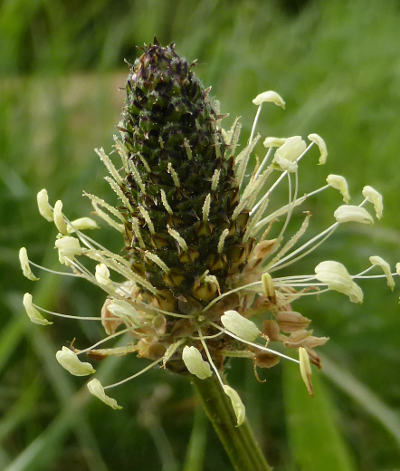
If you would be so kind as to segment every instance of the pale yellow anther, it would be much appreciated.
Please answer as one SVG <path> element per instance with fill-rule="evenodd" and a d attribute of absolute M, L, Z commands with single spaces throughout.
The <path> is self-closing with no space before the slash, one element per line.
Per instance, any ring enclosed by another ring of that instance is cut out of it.
<path fill-rule="evenodd" d="M 337 190 L 341 193 L 344 202 L 347 203 L 350 201 L 350 197 L 347 180 L 342 176 L 333 174 L 329 174 L 326 180 L 328 184 L 328 185 Z"/>
<path fill-rule="evenodd" d="M 275 293 L 273 282 L 271 275 L 267 272 L 266 272 L 262 274 L 262 278 L 261 278 L 263 290 L 264 294 L 266 298 L 270 298 L 274 297 Z"/>
<path fill-rule="evenodd" d="M 190 373 L 196 376 L 200 379 L 205 379 L 213 375 L 209 363 L 203 360 L 202 356 L 200 352 L 196 347 L 192 346 L 185 346 L 182 355 L 182 359 L 186 367 Z"/>
<path fill-rule="evenodd" d="M 320 152 L 319 165 L 321 165 L 325 164 L 327 159 L 328 153 L 326 144 L 323 138 L 317 134 L 316 133 L 312 133 L 308 135 L 308 139 L 312 142 L 318 146 Z"/>
<path fill-rule="evenodd" d="M 105 392 L 103 387 L 98 379 L 94 378 L 92 380 L 87 383 L 87 387 L 90 393 L 95 396 L 107 405 L 109 406 L 113 409 L 117 410 L 122 408 L 117 402 L 114 398 L 109 397 Z"/>
<path fill-rule="evenodd" d="M 397 275 L 399 275 L 400 277 L 400 262 L 397 262 L 395 266 L 395 268 Z"/>
<path fill-rule="evenodd" d="M 263 143 L 263 146 L 267 148 L 274 147 L 279 147 L 283 145 L 286 142 L 287 138 L 270 137 L 266 137 Z"/>
<path fill-rule="evenodd" d="M 391 268 L 388 262 L 385 261 L 382 257 L 378 256 L 370 256 L 369 259 L 370 263 L 375 266 L 379 266 L 382 270 L 385 276 L 386 276 L 387 282 L 388 287 L 393 291 L 395 284 L 394 279 L 391 272 Z"/>
<path fill-rule="evenodd" d="M 221 322 L 226 329 L 246 341 L 253 342 L 261 333 L 257 326 L 251 321 L 240 314 L 236 311 L 232 310 L 227 310 L 221 317 Z"/>
<path fill-rule="evenodd" d="M 23 299 L 23 304 L 27 314 L 32 323 L 38 324 L 41 325 L 50 325 L 54 322 L 49 321 L 45 318 L 42 315 L 33 305 L 32 295 L 29 293 L 25 293 Z"/>
<path fill-rule="evenodd" d="M 311 366 L 309 356 L 307 350 L 303 347 L 299 347 L 299 362 L 300 372 L 301 376 L 309 394 L 313 396 L 313 389 L 311 377 L 312 375 Z"/>
<path fill-rule="evenodd" d="M 54 214 L 53 212 L 55 226 L 60 233 L 64 235 L 68 233 L 67 226 L 64 216 L 63 211 L 62 213 L 63 204 L 61 200 L 57 200 L 54 206 Z"/>
<path fill-rule="evenodd" d="M 281 170 L 291 172 L 295 172 L 297 169 L 297 164 L 296 160 L 303 154 L 307 147 L 306 142 L 299 136 L 294 136 L 286 139 L 285 143 L 276 150 L 274 157 L 274 162 L 278 165 Z"/>
<path fill-rule="evenodd" d="M 238 427 L 242 425 L 245 420 L 245 407 L 238 393 L 233 388 L 228 385 L 224 385 L 223 387 L 225 394 L 229 397 L 237 421 L 236 426 Z"/>
<path fill-rule="evenodd" d="M 43 218 L 44 217 L 49 222 L 53 221 L 53 210 L 50 205 L 49 203 L 48 194 L 46 189 L 43 189 L 37 193 L 37 201 L 39 212 Z"/>
<path fill-rule="evenodd" d="M 56 239 L 55 246 L 58 250 L 59 258 L 60 263 L 68 265 L 70 260 L 77 256 L 82 254 L 82 249 L 79 243 L 79 240 L 74 237 L 70 236 L 65 236 L 60 238 Z"/>
<path fill-rule="evenodd" d="M 269 102 L 275 104 L 275 105 L 280 107 L 283 109 L 285 109 L 286 104 L 283 98 L 282 98 L 277 92 L 271 90 L 260 93 L 251 102 L 257 106 L 259 106 L 265 102 Z"/>
<path fill-rule="evenodd" d="M 354 222 L 362 224 L 373 224 L 374 222 L 373 218 L 367 210 L 363 207 L 352 205 L 342 205 L 335 210 L 334 215 L 335 218 L 338 223 Z"/>
<path fill-rule="evenodd" d="M 112 282 L 110 278 L 110 272 L 108 268 L 104 263 L 101 263 L 96 265 L 95 272 L 95 278 L 97 282 L 101 285 L 106 286 L 108 286 L 112 284 Z"/>
<path fill-rule="evenodd" d="M 316 279 L 321 282 L 327 285 L 329 289 L 339 292 L 348 296 L 351 302 L 360 303 L 363 301 L 363 293 L 360 287 L 354 282 L 352 277 L 348 272 L 344 265 L 339 262 L 333 261 L 325 261 L 320 263 L 315 267 Z"/>
<path fill-rule="evenodd" d="M 56 358 L 59 364 L 70 373 L 75 376 L 86 376 L 95 373 L 95 370 L 92 365 L 88 362 L 84 362 L 80 361 L 76 353 L 63 345 L 62 350 L 57 351 Z"/>
<path fill-rule="evenodd" d="M 26 247 L 22 247 L 19 251 L 19 259 L 22 271 L 24 276 L 30 280 L 35 281 L 39 280 L 39 278 L 34 275 L 30 267 L 29 260 L 27 253 Z"/>
<path fill-rule="evenodd" d="M 98 229 L 99 227 L 96 222 L 96 221 L 89 217 L 81 217 L 83 218 L 79 218 L 72 221 L 67 226 L 67 230 L 69 234 L 76 232 L 74 231 L 91 230 Z"/>
<path fill-rule="evenodd" d="M 377 219 L 381 219 L 383 212 L 383 198 L 381 194 L 371 186 L 365 186 L 363 189 L 362 193 L 364 197 L 365 198 L 371 203 L 373 204 L 375 211 Z"/>
<path fill-rule="evenodd" d="M 108 311 L 116 317 L 137 325 L 139 323 L 140 319 L 139 313 L 136 310 L 129 302 L 123 300 L 113 299 L 107 306 Z"/>

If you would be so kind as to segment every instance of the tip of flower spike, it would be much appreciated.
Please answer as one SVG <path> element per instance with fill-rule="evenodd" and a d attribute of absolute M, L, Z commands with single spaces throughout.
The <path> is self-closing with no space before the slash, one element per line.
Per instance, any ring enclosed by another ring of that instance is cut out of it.
<path fill-rule="evenodd" d="M 39 278 L 35 276 L 31 270 L 28 257 L 26 248 L 22 247 L 19 251 L 19 259 L 22 271 L 24 276 L 30 280 L 33 281 L 37 281 L 40 279 Z"/>
<path fill-rule="evenodd" d="M 87 383 L 87 387 L 90 393 L 95 396 L 103 402 L 110 407 L 115 410 L 119 410 L 123 407 L 119 405 L 115 399 L 105 394 L 104 388 L 101 384 L 99 380 L 95 378 L 92 379 L 92 380 Z"/>
<path fill-rule="evenodd" d="M 265 102 L 269 102 L 275 104 L 275 105 L 280 107 L 283 109 L 285 109 L 286 104 L 284 100 L 277 92 L 270 90 L 271 91 L 266 91 L 261 93 L 255 97 L 251 102 L 257 106 L 259 106 Z"/>

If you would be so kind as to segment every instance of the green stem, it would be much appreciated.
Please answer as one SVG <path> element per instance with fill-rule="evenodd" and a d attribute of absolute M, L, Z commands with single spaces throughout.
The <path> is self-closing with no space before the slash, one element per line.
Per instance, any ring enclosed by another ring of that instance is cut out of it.
<path fill-rule="evenodd" d="M 192 382 L 200 396 L 204 409 L 227 453 L 235 470 L 238 471 L 273 471 L 266 461 L 254 437 L 247 420 L 239 427 L 236 426 L 236 419 L 230 402 L 220 385 L 215 375 L 205 380 L 201 380 L 193 376 Z"/>

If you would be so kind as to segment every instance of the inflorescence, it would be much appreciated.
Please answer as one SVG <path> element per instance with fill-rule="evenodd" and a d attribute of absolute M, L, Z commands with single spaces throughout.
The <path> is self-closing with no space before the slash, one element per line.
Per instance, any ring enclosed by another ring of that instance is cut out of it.
<path fill-rule="evenodd" d="M 241 124 L 237 118 L 229 130 L 223 129 L 217 103 L 209 98 L 209 89 L 205 89 L 192 72 L 193 66 L 176 54 L 174 45 L 163 47 L 156 43 L 144 48 L 143 54 L 131 67 L 127 82 L 127 99 L 114 146 L 113 159 L 102 149 L 95 150 L 109 173 L 105 178 L 119 200 L 117 206 L 86 192 L 97 217 L 122 235 L 125 247 L 121 253 L 113 253 L 86 233 L 100 227 L 92 218 L 84 217 L 71 221 L 66 217 L 60 199 L 52 206 L 44 189 L 37 194 L 39 213 L 59 230 L 55 241 L 60 263 L 69 268 L 69 272 L 49 270 L 29 260 L 26 249 L 22 247 L 19 254 L 23 274 L 32 281 L 38 280 L 31 267 L 87 280 L 105 291 L 106 298 L 99 317 L 84 317 L 53 312 L 34 304 L 31 294 L 24 294 L 23 303 L 31 322 L 42 325 L 52 324 L 45 315 L 101 322 L 107 336 L 87 348 L 79 349 L 75 345 L 64 346 L 56 355 L 57 361 L 73 375 L 84 376 L 96 373 L 91 363 L 80 359 L 85 353 L 94 358 L 134 353 L 151 361 L 143 369 L 116 383 L 104 386 L 95 378 L 87 383 L 89 391 L 115 410 L 121 406 L 105 392 L 140 375 L 156 365 L 183 374 L 190 373 L 203 380 L 215 374 L 231 402 L 239 426 L 245 418 L 245 408 L 236 391 L 225 383 L 223 372 L 225 360 L 231 357 L 250 358 L 257 376 L 257 367 L 271 368 L 282 358 L 298 363 L 308 391 L 312 395 L 311 362 L 320 367 L 320 359 L 314 348 L 326 343 L 328 337 L 315 337 L 309 327 L 310 319 L 292 309 L 292 304 L 303 296 L 317 296 L 329 291 L 340 292 L 356 303 L 363 302 L 363 293 L 357 281 L 361 279 L 386 277 L 388 286 L 393 290 L 395 276 L 400 274 L 400 263 L 393 274 L 388 263 L 379 256 L 370 256 L 368 268 L 352 276 L 339 261 L 322 261 L 315 268 L 314 273 L 284 276 L 278 274 L 315 250 L 344 223 L 374 224 L 374 218 L 367 208 L 371 204 L 377 219 L 381 218 L 383 210 L 382 196 L 371 186 L 364 186 L 360 204 L 351 204 L 346 178 L 329 174 L 325 184 L 310 193 L 299 195 L 298 165 L 314 145 L 320 150 L 319 165 L 328 159 L 325 141 L 318 134 L 308 134 L 308 144 L 300 135 L 286 138 L 266 137 L 263 143 L 267 154 L 261 159 L 252 156 L 261 136 L 255 132 L 263 104 L 270 103 L 285 109 L 285 101 L 274 90 L 261 93 L 253 101 L 257 109 L 248 144 L 238 153 Z M 311 215 L 307 210 L 298 230 L 288 235 L 289 224 L 295 211 L 311 198 L 331 188 L 338 191 L 344 202 L 333 214 L 334 222 L 320 233 L 310 238 L 306 237 Z M 281 207 L 273 207 L 273 191 L 287 182 L 288 202 Z M 102 345 L 123 336 L 129 339 L 126 345 L 106 348 Z M 93 274 L 85 263 L 85 259 L 97 262 Z M 277 232 L 273 238 L 267 238 L 273 228 Z M 376 267 L 382 274 L 369 274 Z M 115 275 L 124 281 L 114 281 Z"/>

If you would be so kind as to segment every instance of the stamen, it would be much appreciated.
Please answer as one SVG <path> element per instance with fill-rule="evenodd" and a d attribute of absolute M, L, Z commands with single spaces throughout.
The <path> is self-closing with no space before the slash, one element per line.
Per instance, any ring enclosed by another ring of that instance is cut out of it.
<path fill-rule="evenodd" d="M 163 361 L 163 357 L 159 359 L 154 361 L 138 372 L 120 381 L 110 385 L 104 387 L 104 389 L 110 389 L 116 387 L 129 381 L 139 376 L 152 368 Z"/>
<path fill-rule="evenodd" d="M 216 298 L 215 298 L 199 312 L 203 313 L 210 309 L 210 308 L 222 299 L 227 296 L 236 292 L 238 292 L 242 290 L 261 285 L 261 281 L 257 281 L 235 288 L 223 293 Z"/>
<path fill-rule="evenodd" d="M 271 221 L 285 214 L 289 209 L 289 204 L 286 204 L 277 210 L 271 213 L 266 217 L 258 222 L 255 226 L 257 229 L 260 228 Z M 309 198 L 331 187 L 330 185 L 326 185 L 315 190 L 296 199 L 293 203 L 293 207 L 296 207 L 300 205 L 304 202 Z"/>
<path fill-rule="evenodd" d="M 217 377 L 222 387 L 223 388 L 224 388 L 224 384 L 217 368 L 212 358 L 205 341 L 201 330 L 200 327 L 196 327 L 197 331 L 199 335 L 200 341 L 201 342 L 206 354 L 207 358 Z"/>
<path fill-rule="evenodd" d="M 30 265 L 47 272 L 57 275 L 68 276 L 78 278 L 82 278 L 82 275 L 74 274 L 76 273 L 67 272 L 63 272 L 50 269 L 40 265 L 30 260 L 29 261 Z"/>
<path fill-rule="evenodd" d="M 284 178 L 288 172 L 287 170 L 286 170 L 282 172 L 282 173 L 275 182 L 269 189 L 266 193 L 251 210 L 250 215 L 251 216 L 265 200 L 269 198 L 269 197 L 275 189 Z M 296 159 L 295 163 L 298 163 L 307 153 L 311 148 L 313 145 L 313 143 L 310 143 L 301 155 Z"/>
<path fill-rule="evenodd" d="M 221 327 L 217 324 L 211 321 L 209 323 L 219 330 L 241 342 L 262 350 L 280 357 L 291 361 L 298 364 L 299 362 L 298 360 L 284 354 L 278 351 L 265 347 L 253 342 L 247 341 L 243 339 L 229 331 Z"/>
<path fill-rule="evenodd" d="M 322 232 L 314 237 L 292 252 L 275 264 L 269 269 L 270 272 L 275 271 L 282 268 L 287 266 L 302 258 L 316 249 L 320 245 L 328 239 L 337 228 L 340 224 L 336 222 L 330 226 Z M 307 247 L 313 243 L 319 239 L 322 239 L 317 243 L 310 249 L 294 259 L 289 262 L 284 264 L 285 261 L 292 259 L 293 256 L 303 251 Z"/>
<path fill-rule="evenodd" d="M 255 117 L 253 121 L 252 127 L 248 143 L 252 142 L 257 125 L 261 111 L 262 107 L 262 103 L 258 106 Z"/>
<path fill-rule="evenodd" d="M 301 225 L 299 229 L 286 243 L 277 254 L 269 263 L 266 268 L 269 266 L 273 265 L 283 257 L 298 241 L 306 231 L 308 227 L 310 218 L 312 213 L 307 213 L 307 214 Z"/>
<path fill-rule="evenodd" d="M 295 175 L 295 188 L 293 198 L 292 195 L 292 188 L 291 177 L 290 173 L 287 174 L 288 180 L 288 193 L 289 191 L 288 202 L 289 200 L 288 206 L 289 208 L 286 217 L 284 225 L 283 225 L 279 234 L 271 250 L 270 254 L 276 251 L 279 246 L 282 239 L 285 233 L 287 227 L 290 221 L 293 211 L 294 206 L 292 201 L 295 201 L 297 197 L 298 187 L 298 172 L 296 168 Z"/>
<path fill-rule="evenodd" d="M 110 335 L 102 339 L 89 347 L 86 348 L 82 350 L 77 350 L 74 352 L 78 355 L 85 353 L 92 350 L 98 346 L 112 339 L 122 335 L 132 330 L 131 328 L 127 328 L 120 331 Z"/>
<path fill-rule="evenodd" d="M 78 320 L 101 321 L 101 317 L 81 316 L 77 316 L 64 314 L 48 310 L 42 307 L 35 304 L 32 305 L 41 311 L 54 316 L 61 317 Z"/>
<path fill-rule="evenodd" d="M 269 148 L 263 160 L 257 170 L 253 178 L 251 179 L 254 181 L 258 178 L 264 168 L 271 156 L 273 151 L 272 148 Z"/>

